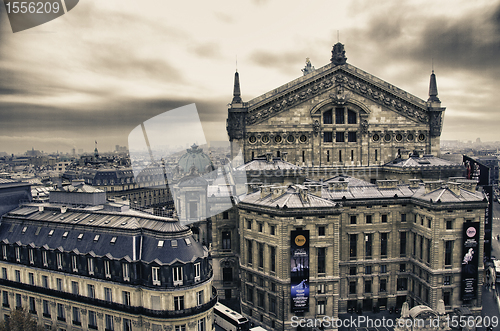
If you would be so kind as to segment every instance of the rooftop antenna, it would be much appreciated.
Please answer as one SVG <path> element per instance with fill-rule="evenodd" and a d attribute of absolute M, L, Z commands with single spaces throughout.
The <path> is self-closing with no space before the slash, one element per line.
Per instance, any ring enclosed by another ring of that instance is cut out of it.
<path fill-rule="evenodd" d="M 433 58 L 431 58 L 432 68 L 432 72 L 434 72 L 434 65 Z"/>
<path fill-rule="evenodd" d="M 236 56 L 236 73 L 237 71 L 237 54 Z"/>
<path fill-rule="evenodd" d="M 340 42 L 339 31 L 338 29 L 337 31 L 337 36 L 338 42 Z"/>

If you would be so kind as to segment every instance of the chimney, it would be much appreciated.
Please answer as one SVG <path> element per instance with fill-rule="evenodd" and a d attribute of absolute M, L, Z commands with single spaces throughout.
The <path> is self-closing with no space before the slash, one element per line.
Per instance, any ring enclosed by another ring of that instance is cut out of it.
<path fill-rule="evenodd" d="M 271 186 L 267 185 L 264 185 L 260 187 L 261 193 L 261 199 L 267 196 L 271 193 Z"/>
<path fill-rule="evenodd" d="M 460 195 L 460 188 L 461 184 L 456 182 L 448 182 L 447 184 L 449 189 L 456 195 Z"/>
<path fill-rule="evenodd" d="M 318 184 L 307 184 L 305 185 L 310 193 L 316 196 L 321 197 L 322 197 L 322 185 Z"/>
<path fill-rule="evenodd" d="M 425 188 L 425 194 L 427 194 L 438 189 L 442 187 L 443 183 L 443 181 L 430 181 L 428 182 L 424 182 Z"/>
<path fill-rule="evenodd" d="M 337 182 L 330 182 L 328 183 L 329 187 L 328 187 L 330 191 L 342 191 L 347 190 L 348 186 L 348 182 L 346 181 L 339 181 Z"/>
<path fill-rule="evenodd" d="M 378 188 L 381 189 L 395 189 L 397 188 L 398 180 L 377 180 L 376 183 Z"/>
<path fill-rule="evenodd" d="M 298 187 L 298 191 L 301 198 L 304 202 L 308 202 L 308 188 L 303 186 L 299 186 L 301 187 Z"/>
<path fill-rule="evenodd" d="M 60 208 L 61 214 L 62 214 L 66 213 L 67 209 L 67 207 L 65 206 L 61 206 Z"/>
<path fill-rule="evenodd" d="M 280 196 L 284 194 L 286 187 L 284 186 L 275 186 L 271 187 L 271 197 L 272 199 L 276 199 L 280 197 Z"/>
<path fill-rule="evenodd" d="M 400 151 L 400 156 L 402 160 L 407 160 L 409 158 L 410 152 L 408 149 L 405 149 L 401 148 Z"/>
<path fill-rule="evenodd" d="M 43 212 L 44 210 L 44 206 L 38 206 L 39 212 Z"/>
<path fill-rule="evenodd" d="M 414 189 L 418 189 L 419 185 L 421 182 L 421 180 L 419 179 L 409 179 L 409 188 Z"/>

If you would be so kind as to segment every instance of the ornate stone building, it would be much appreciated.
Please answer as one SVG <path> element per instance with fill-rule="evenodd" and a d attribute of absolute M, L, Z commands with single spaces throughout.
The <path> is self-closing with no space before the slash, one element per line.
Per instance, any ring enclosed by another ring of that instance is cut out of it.
<path fill-rule="evenodd" d="M 396 158 L 401 151 L 422 150 L 424 154 L 440 155 L 440 139 L 444 110 L 437 95 L 436 77 L 432 72 L 428 100 L 423 100 L 347 63 L 343 45 L 338 43 L 333 47 L 331 63 L 315 70 L 310 66 L 305 68 L 303 76 L 247 102 L 242 102 L 239 84 L 239 74 L 235 75 L 234 97 L 228 109 L 227 129 L 232 146 L 232 152 L 235 156 L 241 147 L 243 151 L 245 164 L 258 156 L 268 153 L 278 157 L 286 152 L 291 163 L 305 167 L 334 168 L 349 166 L 373 167 L 382 165 Z"/>

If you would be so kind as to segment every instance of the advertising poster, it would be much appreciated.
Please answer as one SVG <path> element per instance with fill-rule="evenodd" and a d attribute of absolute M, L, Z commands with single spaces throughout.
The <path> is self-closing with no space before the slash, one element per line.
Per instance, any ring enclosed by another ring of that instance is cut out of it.
<path fill-rule="evenodd" d="M 486 166 L 469 157 L 464 155 L 463 158 L 463 163 L 466 169 L 466 179 L 473 179 L 477 181 L 479 186 L 489 185 L 489 168 Z"/>
<path fill-rule="evenodd" d="M 295 230 L 291 232 L 291 309 L 293 313 L 300 312 L 309 312 L 309 230 Z"/>
<path fill-rule="evenodd" d="M 472 300 L 477 298 L 477 294 L 479 253 L 479 233 L 480 227 L 479 222 L 467 222 L 463 224 L 462 260 L 461 263 L 462 264 L 461 271 L 461 300 Z"/>
<path fill-rule="evenodd" d="M 488 202 L 488 206 L 485 210 L 485 215 L 484 250 L 484 257 L 490 260 L 491 256 L 492 242 L 491 243 L 492 237 L 492 232 L 493 210 L 493 189 L 491 185 L 483 186 L 483 191 L 487 198 Z"/>

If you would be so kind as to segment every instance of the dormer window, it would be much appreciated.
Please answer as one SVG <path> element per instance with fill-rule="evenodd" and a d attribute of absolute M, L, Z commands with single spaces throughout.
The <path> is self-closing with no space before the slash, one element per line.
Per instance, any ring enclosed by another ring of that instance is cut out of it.
<path fill-rule="evenodd" d="M 77 238 L 78 240 L 82 240 L 83 239 L 83 235 L 85 234 L 81 233 L 80 233 Z"/>
<path fill-rule="evenodd" d="M 153 285 L 161 285 L 160 277 L 159 272 L 160 274 L 160 268 L 158 267 L 152 267 L 152 279 Z M 175 282 L 174 280 L 174 284 L 175 286 Z"/>
<path fill-rule="evenodd" d="M 106 260 L 104 262 L 105 277 L 107 278 L 111 278 L 110 265 L 110 261 Z"/>
<path fill-rule="evenodd" d="M 47 251 L 43 250 L 45 251 L 42 251 L 42 259 L 43 265 L 44 267 L 48 267 Z"/>
<path fill-rule="evenodd" d="M 180 267 L 174 267 L 172 268 L 173 272 L 173 285 L 175 286 L 179 285 L 183 285 L 183 267 L 182 267 L 178 266 Z"/>
<path fill-rule="evenodd" d="M 91 257 L 89 257 L 87 261 L 88 267 L 88 271 L 89 275 L 94 275 L 94 259 Z"/>
<path fill-rule="evenodd" d="M 78 272 L 77 257 L 76 255 L 72 255 L 72 268 L 73 272 Z"/>
<path fill-rule="evenodd" d="M 94 240 L 94 242 L 98 242 L 98 241 L 100 237 L 100 235 L 95 235 Z"/>
<path fill-rule="evenodd" d="M 56 257 L 57 263 L 57 265 L 58 269 L 62 269 L 63 268 L 62 263 L 62 255 L 61 253 L 57 253 Z"/>
<path fill-rule="evenodd" d="M 7 260 L 7 247 L 6 245 L 2 245 L 2 255 L 4 260 Z"/>
<path fill-rule="evenodd" d="M 127 263 L 122 263 L 122 267 L 123 279 L 125 281 L 130 281 L 130 277 L 129 264 Z"/>
<path fill-rule="evenodd" d="M 194 264 L 195 276 L 195 280 L 194 278 L 195 282 L 196 282 L 200 281 L 201 277 L 201 262 L 200 264 L 199 262 Z"/>
<path fill-rule="evenodd" d="M 63 239 L 67 239 L 69 232 L 67 231 L 65 232 L 64 232 L 62 237 Z"/>
<path fill-rule="evenodd" d="M 157 246 L 158 248 L 162 248 L 164 244 L 164 241 L 163 240 L 159 240 Z"/>
<path fill-rule="evenodd" d="M 49 238 L 50 237 L 53 235 L 54 231 L 54 229 L 51 229 L 48 234 Z"/>
<path fill-rule="evenodd" d="M 20 247 L 16 246 L 18 247 L 15 247 L 15 254 L 16 262 L 20 262 Z"/>
<path fill-rule="evenodd" d="M 27 226 L 25 226 L 24 228 L 23 226 L 22 233 L 22 234 L 26 234 L 25 233 L 27 230 Z"/>
<path fill-rule="evenodd" d="M 171 247 L 177 247 L 177 240 L 171 240 Z"/>
<path fill-rule="evenodd" d="M 30 264 L 34 264 L 34 254 L 33 249 L 29 249 L 29 260 Z"/>

